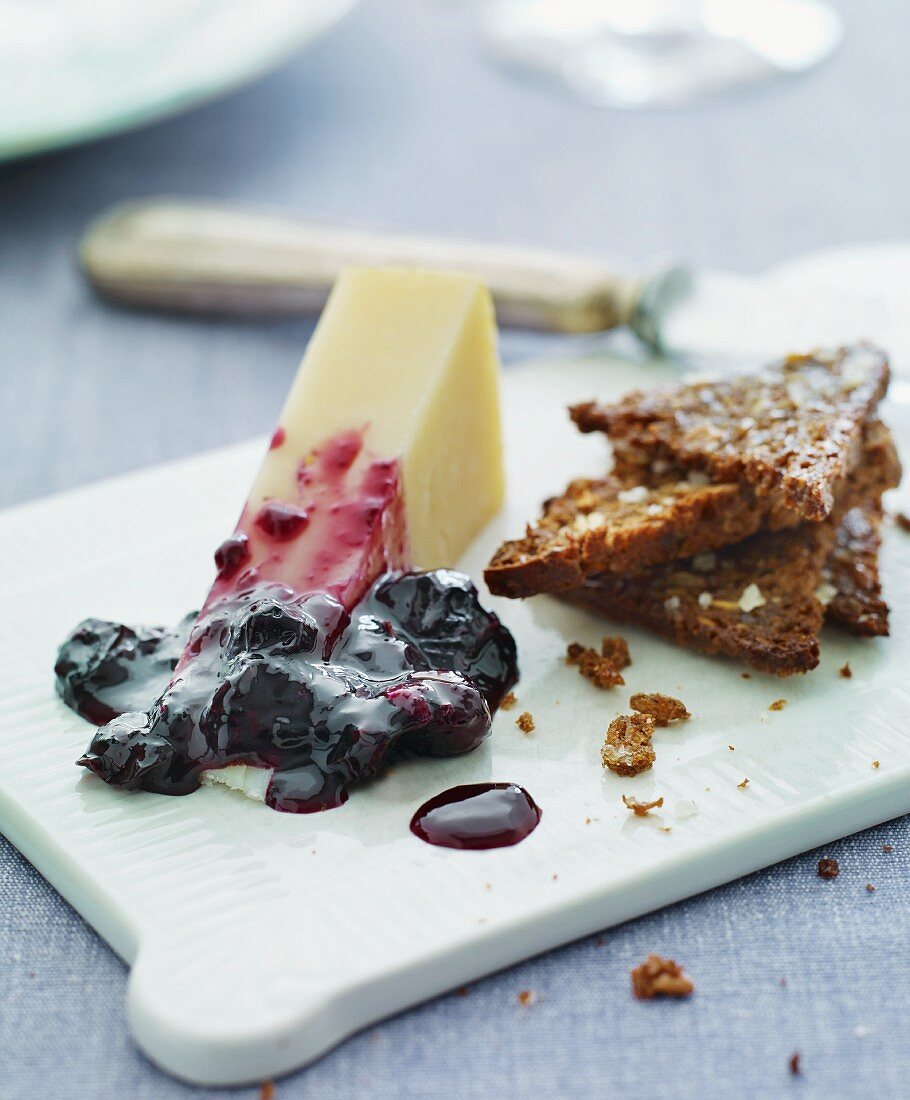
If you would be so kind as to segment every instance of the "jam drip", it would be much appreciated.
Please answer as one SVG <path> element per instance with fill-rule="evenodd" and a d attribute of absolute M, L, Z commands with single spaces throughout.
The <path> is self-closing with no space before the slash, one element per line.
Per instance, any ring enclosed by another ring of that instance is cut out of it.
<path fill-rule="evenodd" d="M 541 811 L 525 788 L 511 783 L 481 783 L 456 786 L 434 797 L 422 805 L 412 819 L 410 827 L 413 833 L 429 844 L 458 849 L 488 849 L 515 845 L 529 835 L 540 821 Z"/>
<path fill-rule="evenodd" d="M 376 775 L 394 751 L 443 757 L 471 751 L 489 735 L 492 713 L 517 679 L 515 640 L 494 614 L 483 609 L 470 578 L 449 570 L 428 573 L 390 573 L 379 579 L 350 611 L 330 592 L 301 595 L 278 583 L 260 582 L 216 601 L 195 621 L 174 680 L 167 683 L 184 643 L 189 619 L 177 631 L 139 630 L 88 619 L 61 646 L 56 667 L 58 691 L 66 702 L 89 720 L 112 719 L 98 731 L 79 763 L 112 785 L 182 795 L 199 788 L 202 772 L 240 763 L 273 769 L 265 801 L 276 810 L 310 813 L 344 803 L 351 785 Z M 146 713 L 150 693 L 137 708 L 137 696 L 152 685 L 162 694 Z"/>

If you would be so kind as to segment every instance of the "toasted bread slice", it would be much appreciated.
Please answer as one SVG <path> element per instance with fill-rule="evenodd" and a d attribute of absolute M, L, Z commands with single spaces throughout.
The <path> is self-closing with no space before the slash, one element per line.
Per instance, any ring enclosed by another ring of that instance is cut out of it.
<path fill-rule="evenodd" d="M 850 347 L 791 356 L 759 373 L 630 394 L 615 404 L 588 403 L 575 406 L 570 414 L 583 432 L 604 431 L 611 437 L 624 466 L 671 462 L 674 466 L 703 471 L 714 484 L 739 483 L 812 521 L 822 521 L 833 511 L 838 483 L 856 466 L 861 457 L 863 427 L 887 389 L 890 372 L 885 354 L 866 343 Z"/>
<path fill-rule="evenodd" d="M 839 524 L 835 541 L 822 572 L 823 581 L 828 587 L 825 594 L 831 597 L 825 608 L 826 618 L 854 634 L 865 636 L 887 636 L 889 632 L 889 607 L 883 599 L 878 560 L 881 541 L 882 507 L 878 498 L 849 509 Z"/>
<path fill-rule="evenodd" d="M 887 429 L 887 445 L 876 428 L 877 443 L 866 450 L 864 462 L 847 481 L 834 515 L 824 523 L 805 523 L 789 530 L 761 533 L 721 550 L 661 565 L 645 573 L 622 575 L 604 571 L 560 596 L 616 620 L 642 624 L 689 647 L 738 659 L 761 671 L 784 675 L 808 671 L 819 661 L 818 632 L 826 615 L 858 634 L 887 633 L 887 607 L 881 600 L 877 571 L 878 529 L 875 523 L 882 492 L 900 481 L 900 465 Z"/>
<path fill-rule="evenodd" d="M 696 568 L 691 558 L 662 565 L 646 573 L 626 575 L 603 573 L 590 578 L 582 585 L 561 595 L 565 599 L 616 620 L 640 624 L 676 640 L 681 645 L 709 653 L 730 656 L 764 672 L 785 675 L 805 672 L 817 666 L 819 658 L 819 633 L 825 610 L 815 592 L 821 584 L 823 567 L 836 535 L 831 523 L 804 525 L 787 531 L 757 535 L 709 556 Z"/>
<path fill-rule="evenodd" d="M 604 571 L 621 573 L 640 572 L 660 563 L 713 551 L 763 530 L 780 530 L 797 525 L 801 518 L 794 510 L 775 506 L 770 498 L 757 496 L 749 486 L 704 484 L 704 476 L 674 468 L 644 472 L 625 468 L 603 480 L 573 480 L 563 495 L 545 502 L 543 515 L 533 527 L 529 526 L 523 539 L 506 542 L 497 551 L 483 574 L 492 593 L 515 598 L 576 587 L 592 574 Z M 891 434 L 881 422 L 875 420 L 866 430 L 862 470 L 873 472 L 875 484 L 895 485 L 899 479 L 900 469 Z"/>

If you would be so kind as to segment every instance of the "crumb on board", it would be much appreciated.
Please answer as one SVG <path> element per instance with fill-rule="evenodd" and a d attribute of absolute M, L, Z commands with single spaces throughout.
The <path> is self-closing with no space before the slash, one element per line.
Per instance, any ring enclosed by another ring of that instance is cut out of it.
<path fill-rule="evenodd" d="M 691 716 L 684 704 L 676 698 L 659 693 L 636 693 L 631 696 L 630 705 L 632 710 L 652 716 L 657 726 L 666 727 L 670 722 L 687 719 Z"/>
<path fill-rule="evenodd" d="M 826 857 L 819 860 L 817 867 L 817 873 L 818 877 L 829 880 L 835 879 L 839 874 L 840 870 L 838 862 L 836 859 Z"/>
<path fill-rule="evenodd" d="M 845 662 L 845 664 L 838 669 L 838 675 L 843 678 L 852 678 L 852 671 L 849 662 Z"/>
<path fill-rule="evenodd" d="M 873 883 L 867 883 L 865 888 L 867 892 L 871 894 L 875 892 L 876 888 Z"/>
<path fill-rule="evenodd" d="M 791 1056 L 788 1063 L 790 1075 L 797 1076 L 801 1074 L 801 1057 L 799 1052 L 794 1052 Z"/>
<path fill-rule="evenodd" d="M 259 1095 L 261 1100 L 272 1100 L 275 1096 L 275 1086 L 274 1082 L 270 1080 L 261 1082 Z"/>
<path fill-rule="evenodd" d="M 768 709 L 771 711 L 779 711 L 783 710 L 787 702 L 785 698 L 781 698 L 774 701 L 769 705 Z"/>
<path fill-rule="evenodd" d="M 651 741 L 655 726 L 654 720 L 650 715 L 636 714 L 632 715 L 620 715 L 611 722 L 601 751 L 602 765 L 618 775 L 629 776 L 634 775 L 646 770 L 652 766 L 656 755 Z"/>
<path fill-rule="evenodd" d="M 745 777 L 741 782 L 737 784 L 738 788 L 743 790 L 747 788 L 750 782 L 749 778 Z"/>
<path fill-rule="evenodd" d="M 607 636 L 602 638 L 601 647 L 601 656 L 611 662 L 618 672 L 632 664 L 627 641 L 621 636 Z"/>
<path fill-rule="evenodd" d="M 674 961 L 651 953 L 643 963 L 631 971 L 632 986 L 635 997 L 641 1000 L 651 999 L 657 996 L 684 997 L 690 995 L 694 989 L 692 981 L 685 976 L 682 968 Z"/>
<path fill-rule="evenodd" d="M 735 751 L 735 747 L 731 744 L 727 744 L 729 745 L 727 746 L 729 751 Z"/>
<path fill-rule="evenodd" d="M 531 990 L 524 990 L 518 993 L 518 1002 L 523 1007 L 528 1007 L 532 1005 L 536 1002 L 537 998 L 536 994 Z"/>
<path fill-rule="evenodd" d="M 882 852 L 888 854 L 893 853 L 894 849 L 893 845 L 889 844 L 882 844 Z"/>
<path fill-rule="evenodd" d="M 530 712 L 525 711 L 520 714 L 516 720 L 516 726 L 525 734 L 529 734 L 533 732 L 535 728 L 533 717 Z"/>
<path fill-rule="evenodd" d="M 566 658 L 566 663 L 577 666 L 581 675 L 585 677 L 597 687 L 603 689 L 608 689 L 624 684 L 624 680 L 617 667 L 610 658 L 599 653 L 592 648 L 588 648 L 576 643 L 572 643 L 567 647 Z"/>
<path fill-rule="evenodd" d="M 622 800 L 625 806 L 632 811 L 637 816 L 647 816 L 652 809 L 663 807 L 664 801 L 662 796 L 655 800 L 646 802 L 641 802 L 632 797 L 622 795 Z"/>
<path fill-rule="evenodd" d="M 741 678 L 746 679 L 751 679 L 751 674 L 747 672 L 741 672 L 740 674 Z"/>
<path fill-rule="evenodd" d="M 514 692 L 509 691 L 502 700 L 500 704 L 501 709 L 505 710 L 509 710 L 515 706 L 518 701 L 517 697 Z"/>
<path fill-rule="evenodd" d="M 903 512 L 897 512 L 894 517 L 897 525 L 902 531 L 910 532 L 910 518 Z"/>
<path fill-rule="evenodd" d="M 872 767 L 877 770 L 880 766 L 880 761 L 876 759 L 872 761 Z"/>

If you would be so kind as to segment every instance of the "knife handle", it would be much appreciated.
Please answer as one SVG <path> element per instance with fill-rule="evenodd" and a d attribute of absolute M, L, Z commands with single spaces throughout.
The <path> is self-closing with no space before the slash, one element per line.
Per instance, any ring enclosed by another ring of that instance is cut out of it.
<path fill-rule="evenodd" d="M 104 298 L 151 309 L 218 314 L 281 315 L 319 310 L 340 270 L 348 265 L 403 265 L 470 272 L 483 278 L 491 288 L 500 324 L 570 333 L 594 332 L 627 325 L 650 347 L 660 345 L 660 321 L 667 307 L 677 298 L 686 276 L 676 267 L 638 276 L 616 274 L 595 259 L 495 244 L 385 234 L 319 226 L 270 212 L 183 200 L 155 199 L 115 207 L 90 224 L 80 244 L 80 262 L 89 282 Z"/>

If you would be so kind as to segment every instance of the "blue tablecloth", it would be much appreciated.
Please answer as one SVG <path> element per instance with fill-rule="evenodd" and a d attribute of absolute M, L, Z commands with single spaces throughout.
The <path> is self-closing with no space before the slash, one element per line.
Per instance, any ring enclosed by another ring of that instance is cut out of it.
<path fill-rule="evenodd" d="M 168 191 L 278 204 L 343 222 L 524 241 L 642 260 L 670 254 L 698 263 L 754 270 L 799 251 L 847 241 L 908 237 L 906 109 L 909 8 L 895 0 L 842 0 L 849 33 L 841 54 L 807 78 L 747 91 L 682 113 L 614 113 L 588 108 L 488 67 L 473 36 L 475 8 L 429 0 L 390 0 L 366 5 L 305 56 L 257 85 L 185 117 L 103 143 L 0 169 L 0 505 L 268 431 L 310 328 L 306 322 L 248 324 L 155 318 L 114 311 L 93 301 L 74 272 L 73 247 L 84 220 L 113 200 Z M 276 1088 L 278 1097 L 701 1096 L 905 1097 L 910 1095 L 910 971 L 904 958 L 910 925 L 905 899 L 910 831 L 907 819 L 827 847 L 843 870 L 833 883 L 815 876 L 816 852 L 541 958 L 373 1028 Z M 125 968 L 23 859 L 0 840 L 0 1098 L 172 1100 L 196 1093 L 152 1069 L 128 1038 L 123 1003 Z M 698 984 L 687 1003 L 637 1003 L 629 996 L 629 968 L 654 950 L 680 959 Z M 507 358 L 547 348 L 548 341 L 506 336 Z M 787 1059 L 801 1051 L 803 1077 L 791 1079 Z M 522 989 L 538 994 L 530 1008 L 517 1003 Z"/>

